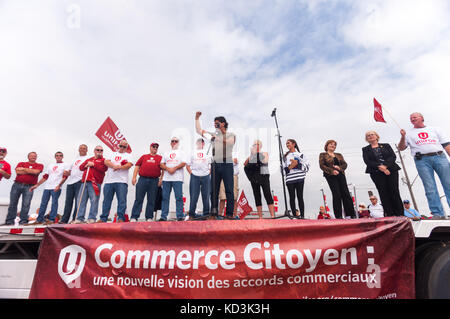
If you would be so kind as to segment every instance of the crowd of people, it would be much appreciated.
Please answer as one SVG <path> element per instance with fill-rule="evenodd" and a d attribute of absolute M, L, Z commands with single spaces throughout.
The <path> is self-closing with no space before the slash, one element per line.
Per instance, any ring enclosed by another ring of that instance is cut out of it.
<path fill-rule="evenodd" d="M 190 202 L 188 215 L 190 220 L 209 218 L 216 219 L 223 213 L 223 219 L 236 219 L 237 210 L 239 162 L 233 155 L 233 149 L 236 142 L 236 135 L 228 130 L 228 122 L 221 115 L 214 119 L 214 133 L 203 130 L 200 123 L 201 111 L 195 114 L 195 130 L 201 137 L 196 142 L 196 147 L 189 159 L 179 147 L 180 139 L 174 135 L 170 142 L 171 149 L 162 155 L 158 154 L 159 144 L 155 142 L 150 144 L 150 153 L 142 155 L 135 163 L 132 155 L 127 152 L 128 142 L 121 139 L 117 151 L 106 157 L 103 156 L 103 146 L 95 146 L 93 156 L 88 156 L 88 145 L 79 145 L 79 155 L 72 164 L 63 163 L 64 153 L 55 152 L 55 163 L 46 168 L 37 161 L 37 152 L 29 152 L 27 161 L 18 163 L 15 169 L 16 177 L 11 189 L 6 225 L 13 225 L 17 216 L 19 199 L 22 198 L 19 224 L 24 225 L 54 224 L 56 219 L 62 186 L 66 184 L 66 199 L 60 223 L 103 223 L 108 221 L 113 199 L 117 198 L 117 222 L 124 222 L 126 218 L 129 171 L 134 166 L 131 183 L 136 189 L 130 221 L 135 222 L 140 219 L 144 201 L 146 196 L 145 221 L 153 220 L 157 204 L 158 193 L 162 194 L 160 222 L 168 219 L 171 191 L 175 193 L 177 221 L 184 220 L 182 188 L 185 168 L 190 176 L 189 187 Z M 408 200 L 402 201 L 399 190 L 399 167 L 396 163 L 396 154 L 388 143 L 380 143 L 380 137 L 376 131 L 368 131 L 365 136 L 368 145 L 362 148 L 362 156 L 367 167 L 365 172 L 369 174 L 379 194 L 381 203 L 375 195 L 370 197 L 371 204 L 367 207 L 361 202 L 356 212 L 347 185 L 345 173 L 348 167 L 343 155 L 335 151 L 338 143 L 334 140 L 326 141 L 323 152 L 319 156 L 319 165 L 332 193 L 334 218 L 378 218 L 392 216 L 405 216 L 414 220 L 420 219 L 421 215 L 411 207 Z M 446 155 L 450 155 L 450 141 L 438 127 L 425 126 L 422 114 L 414 113 L 409 116 L 414 128 L 400 131 L 401 138 L 398 146 L 401 151 L 410 147 L 418 173 L 423 183 L 429 207 L 434 219 L 446 219 L 445 212 L 440 199 L 434 175 L 438 175 L 450 207 L 450 165 Z M 310 164 L 294 139 L 287 139 L 286 144 L 287 151 L 282 159 L 291 212 L 301 218 L 305 216 L 303 193 L 305 178 L 310 168 Z M 275 218 L 274 201 L 271 193 L 268 154 L 262 150 L 262 142 L 256 139 L 250 149 L 250 154 L 243 164 L 245 173 L 250 182 L 258 215 L 262 219 L 262 195 L 266 203 L 271 217 Z M 34 223 L 29 223 L 30 204 L 35 190 L 43 184 L 44 188 L 37 218 Z M 11 178 L 11 165 L 6 161 L 7 149 L 0 146 L 0 180 Z M 325 208 L 321 207 L 318 219 L 331 219 Z M 201 215 L 196 214 L 200 193 L 202 199 L 203 209 Z M 103 198 L 100 216 L 97 220 L 102 188 Z M 212 149 L 205 150 L 205 139 L 210 140 Z M 51 207 L 47 220 L 43 219 L 51 199 Z M 85 218 L 88 200 L 90 204 L 89 215 Z"/>

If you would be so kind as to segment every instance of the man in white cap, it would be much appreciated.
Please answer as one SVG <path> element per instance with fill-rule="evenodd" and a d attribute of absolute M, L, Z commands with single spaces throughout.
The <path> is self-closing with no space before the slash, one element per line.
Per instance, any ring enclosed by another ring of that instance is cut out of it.
<path fill-rule="evenodd" d="M 161 161 L 161 167 L 164 171 L 162 186 L 162 200 L 161 217 L 158 221 L 166 221 L 168 217 L 170 196 L 172 188 L 174 189 L 176 204 L 176 216 L 178 221 L 184 220 L 183 215 L 183 199 L 182 188 L 184 180 L 184 166 L 186 165 L 186 161 L 184 152 L 178 149 L 180 140 L 177 136 L 171 137 L 171 150 L 165 153 L 164 154 Z"/>
<path fill-rule="evenodd" d="M 117 222 L 125 222 L 125 214 L 127 207 L 127 201 L 129 170 L 133 165 L 132 160 L 132 155 L 127 152 L 128 146 L 128 142 L 122 139 L 119 143 L 119 151 L 112 153 L 109 157 L 105 157 L 105 164 L 108 168 L 104 181 L 104 185 L 103 190 L 104 194 L 102 206 L 102 212 L 99 222 L 107 222 L 108 216 L 109 216 L 114 194 L 116 194 L 118 203 L 117 208 Z M 89 218 L 88 223 L 94 222 L 93 218 Z"/>

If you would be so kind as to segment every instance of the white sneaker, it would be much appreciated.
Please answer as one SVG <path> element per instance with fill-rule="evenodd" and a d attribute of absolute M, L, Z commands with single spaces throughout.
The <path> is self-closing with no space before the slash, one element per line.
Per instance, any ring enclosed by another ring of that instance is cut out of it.
<path fill-rule="evenodd" d="M 137 222 L 137 219 L 133 218 L 132 219 L 131 217 L 130 222 Z"/>
<path fill-rule="evenodd" d="M 152 218 L 148 218 L 147 220 L 146 218 L 146 222 L 153 222 L 153 219 Z"/>
<path fill-rule="evenodd" d="M 71 224 L 85 224 L 85 221 L 82 221 L 77 219 L 77 220 L 71 222 Z"/>
<path fill-rule="evenodd" d="M 88 219 L 87 223 L 90 224 L 94 223 L 97 221 L 93 219 Z"/>

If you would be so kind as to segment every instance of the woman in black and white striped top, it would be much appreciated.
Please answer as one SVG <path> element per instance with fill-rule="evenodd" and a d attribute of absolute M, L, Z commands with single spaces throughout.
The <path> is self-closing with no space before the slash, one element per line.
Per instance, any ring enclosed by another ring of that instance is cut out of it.
<path fill-rule="evenodd" d="M 304 219 L 304 205 L 303 194 L 304 182 L 306 174 L 309 171 L 310 165 L 303 154 L 299 150 L 297 142 L 293 139 L 287 139 L 286 146 L 289 150 L 284 156 L 285 171 L 286 181 L 286 185 L 288 189 L 290 200 L 290 204 L 291 210 L 294 214 L 298 216 L 296 208 L 295 201 L 297 196 L 300 214 L 300 218 Z"/>

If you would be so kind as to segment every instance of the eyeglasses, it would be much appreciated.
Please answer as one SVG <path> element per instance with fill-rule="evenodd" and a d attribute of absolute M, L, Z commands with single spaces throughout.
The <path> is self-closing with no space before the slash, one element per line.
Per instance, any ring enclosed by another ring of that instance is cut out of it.
<path fill-rule="evenodd" d="M 176 140 L 171 140 L 171 143 L 178 143 L 180 141 Z"/>
<path fill-rule="evenodd" d="M 123 145 L 119 145 L 120 148 L 127 148 L 128 146 Z"/>
<path fill-rule="evenodd" d="M 101 149 L 95 149 L 95 151 L 99 152 L 103 152 L 103 150 Z"/>

